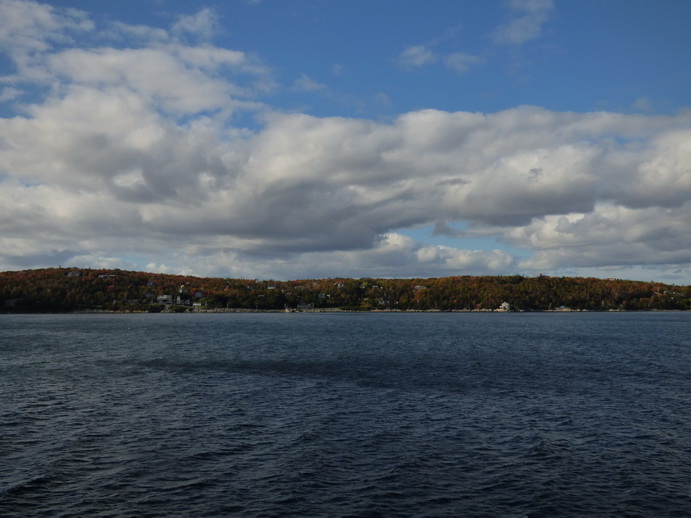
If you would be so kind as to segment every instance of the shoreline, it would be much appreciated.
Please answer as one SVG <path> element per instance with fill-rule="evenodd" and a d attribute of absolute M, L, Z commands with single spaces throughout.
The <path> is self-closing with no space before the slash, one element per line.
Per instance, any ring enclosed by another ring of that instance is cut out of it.
<path fill-rule="evenodd" d="M 499 309 L 464 309 L 442 310 L 435 309 L 423 310 L 378 309 L 366 310 L 357 310 L 334 308 L 324 308 L 304 310 L 257 309 L 237 308 L 218 308 L 200 309 L 196 308 L 188 310 L 165 309 L 160 311 L 128 310 L 83 309 L 71 311 L 51 311 L 37 312 L 5 311 L 0 313 L 6 315 L 32 315 L 63 314 L 67 315 L 76 314 L 172 314 L 225 314 L 240 313 L 353 313 L 357 314 L 380 313 L 630 313 L 673 312 L 686 312 L 691 310 L 677 309 L 649 309 L 641 310 L 607 309 L 598 310 L 580 309 L 512 310 L 508 311 Z"/>

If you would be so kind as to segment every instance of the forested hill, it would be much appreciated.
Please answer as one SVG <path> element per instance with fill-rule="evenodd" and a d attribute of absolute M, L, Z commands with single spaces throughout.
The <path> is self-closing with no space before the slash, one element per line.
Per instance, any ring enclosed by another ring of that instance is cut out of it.
<path fill-rule="evenodd" d="M 691 310 L 691 287 L 668 285 L 659 283 L 596 278 L 499 276 L 459 276 L 439 278 L 398 279 L 348 278 L 284 281 L 264 281 L 222 278 L 208 278 L 116 270 L 64 268 L 43 269 L 0 273 L 0 312 L 66 312 L 84 310 L 129 311 L 202 311 L 216 308 L 256 310 L 304 310 L 335 309 L 358 310 L 490 310 L 507 309 L 521 311 L 570 310 Z"/>

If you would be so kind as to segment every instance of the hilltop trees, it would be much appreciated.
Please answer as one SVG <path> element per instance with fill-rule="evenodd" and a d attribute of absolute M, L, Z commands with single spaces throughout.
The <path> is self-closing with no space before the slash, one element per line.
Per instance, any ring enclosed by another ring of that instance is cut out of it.
<path fill-rule="evenodd" d="M 592 278 L 500 276 L 462 276 L 422 279 L 321 279 L 284 281 L 261 281 L 242 279 L 207 278 L 115 270 L 60 268 L 0 273 L 0 312 L 61 312 L 81 310 L 160 311 L 172 304 L 159 302 L 158 296 L 167 296 L 179 310 L 190 310 L 194 307 L 254 310 L 312 309 L 389 310 L 495 310 L 504 302 L 519 311 L 532 311 L 566 309 L 599 311 L 604 310 L 652 310 L 691 309 L 691 288 L 647 282 Z"/>

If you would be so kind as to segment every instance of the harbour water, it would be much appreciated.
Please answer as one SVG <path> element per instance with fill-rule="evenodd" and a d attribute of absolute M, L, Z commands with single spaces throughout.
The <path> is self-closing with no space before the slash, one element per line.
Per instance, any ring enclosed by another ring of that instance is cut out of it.
<path fill-rule="evenodd" d="M 0 516 L 112 517 L 227 516 L 422 517 L 691 516 L 691 313 L 389 313 L 0 315 Z"/>

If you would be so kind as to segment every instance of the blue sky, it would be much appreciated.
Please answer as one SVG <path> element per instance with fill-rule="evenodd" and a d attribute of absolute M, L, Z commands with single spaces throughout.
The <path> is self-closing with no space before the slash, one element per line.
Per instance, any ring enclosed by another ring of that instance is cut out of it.
<path fill-rule="evenodd" d="M 455 0 L 249 0 L 219 1 L 122 0 L 118 2 L 0 0 L 0 270 L 63 265 L 119 268 L 202 275 L 281 279 L 346 276 L 419 277 L 516 273 L 613 277 L 691 284 L 691 71 L 689 67 L 691 3 L 677 1 Z"/>

